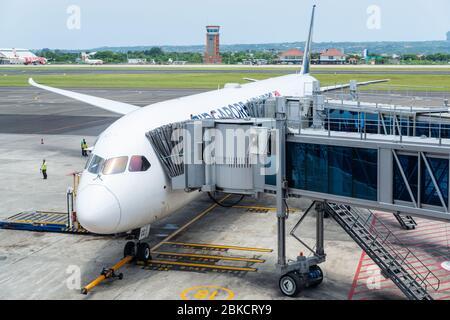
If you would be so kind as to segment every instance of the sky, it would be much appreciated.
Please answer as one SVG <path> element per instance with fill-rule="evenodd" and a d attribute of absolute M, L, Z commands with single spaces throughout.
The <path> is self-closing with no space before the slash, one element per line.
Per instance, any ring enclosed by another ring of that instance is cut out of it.
<path fill-rule="evenodd" d="M 317 8 L 314 41 L 318 42 L 363 41 L 407 41 L 444 40 L 446 34 L 450 29 L 450 0 L 444 0 L 315 0 L 291 0 L 275 1 L 253 0 L 171 0 L 167 1 L 143 0 L 0 0 L 0 47 L 9 47 L 39 49 L 39 48 L 86 49 L 104 46 L 199 45 L 205 42 L 205 26 L 209 24 L 221 25 L 221 42 L 225 44 L 243 44 L 304 41 L 306 37 L 312 4 L 317 4 Z"/>

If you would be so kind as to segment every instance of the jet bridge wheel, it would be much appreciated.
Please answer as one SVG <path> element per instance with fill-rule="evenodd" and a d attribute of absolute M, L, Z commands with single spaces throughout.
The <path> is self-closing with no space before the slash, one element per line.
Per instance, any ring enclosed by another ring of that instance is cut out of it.
<path fill-rule="evenodd" d="M 279 284 L 280 291 L 286 296 L 290 297 L 294 297 L 298 295 L 298 294 L 304 286 L 304 282 L 302 280 L 301 276 L 299 275 L 295 272 L 288 272 L 290 273 L 284 275 L 280 277 Z"/>
<path fill-rule="evenodd" d="M 317 265 L 313 265 L 315 266 L 311 266 L 309 271 L 308 278 L 308 287 L 310 288 L 314 288 L 320 285 L 323 281 L 323 272 L 321 268 Z"/>
<path fill-rule="evenodd" d="M 150 247 L 148 243 L 142 242 L 143 243 L 138 243 L 137 248 L 137 258 L 138 260 L 144 262 L 149 262 L 147 261 L 151 260 L 151 256 Z"/>

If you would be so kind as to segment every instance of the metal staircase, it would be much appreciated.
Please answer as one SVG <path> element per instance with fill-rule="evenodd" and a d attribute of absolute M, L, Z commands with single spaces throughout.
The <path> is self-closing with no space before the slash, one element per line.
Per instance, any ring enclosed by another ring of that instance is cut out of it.
<path fill-rule="evenodd" d="M 351 237 L 370 257 L 380 268 L 383 276 L 392 280 L 397 287 L 405 294 L 408 299 L 415 300 L 434 300 L 426 289 L 431 288 L 435 290 L 439 289 L 440 281 L 432 271 L 411 251 L 402 245 L 389 228 L 369 210 L 362 210 L 339 204 L 331 203 L 325 203 L 325 211 L 333 217 L 337 222 Z"/>
<path fill-rule="evenodd" d="M 394 213 L 394 216 L 397 220 L 403 229 L 408 230 L 413 230 L 416 228 L 417 224 L 417 222 L 410 216 L 405 216 L 398 213 Z"/>

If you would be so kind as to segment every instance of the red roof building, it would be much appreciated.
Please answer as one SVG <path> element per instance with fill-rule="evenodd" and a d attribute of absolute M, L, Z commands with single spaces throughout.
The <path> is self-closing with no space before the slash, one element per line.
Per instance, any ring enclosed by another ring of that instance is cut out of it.
<path fill-rule="evenodd" d="M 323 51 L 320 55 L 320 63 L 323 64 L 344 64 L 346 61 L 346 55 L 341 51 L 337 49 L 333 48 Z"/>
<path fill-rule="evenodd" d="M 304 52 L 298 49 L 291 49 L 284 52 L 279 55 L 279 63 L 286 64 L 302 64 Z"/>

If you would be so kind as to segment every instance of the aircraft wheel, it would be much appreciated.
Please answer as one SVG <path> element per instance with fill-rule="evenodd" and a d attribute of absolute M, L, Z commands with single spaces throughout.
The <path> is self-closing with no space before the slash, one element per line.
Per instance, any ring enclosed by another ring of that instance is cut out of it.
<path fill-rule="evenodd" d="M 150 260 L 151 260 L 150 246 L 148 244 L 144 242 L 145 243 L 139 243 L 137 246 L 137 257 L 139 261 L 146 262 Z"/>
<path fill-rule="evenodd" d="M 291 272 L 287 274 L 282 276 L 279 281 L 279 286 L 280 290 L 284 295 L 289 297 L 293 297 L 297 296 L 300 291 L 302 286 L 302 282 L 300 278 L 301 277 L 296 274 L 297 273 Z"/>
<path fill-rule="evenodd" d="M 136 246 L 134 242 L 130 241 L 128 242 L 127 242 L 124 248 L 124 257 L 130 256 L 134 257 L 136 254 Z"/>

